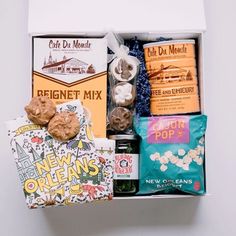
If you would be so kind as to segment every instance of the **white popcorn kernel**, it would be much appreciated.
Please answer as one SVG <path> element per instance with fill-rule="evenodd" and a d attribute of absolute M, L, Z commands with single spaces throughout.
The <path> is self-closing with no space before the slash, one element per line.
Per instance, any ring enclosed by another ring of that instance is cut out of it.
<path fill-rule="evenodd" d="M 198 165 L 202 165 L 203 163 L 203 159 L 202 158 L 198 158 L 196 162 Z"/>
<path fill-rule="evenodd" d="M 183 165 L 183 160 L 181 159 L 179 159 L 176 164 L 176 166 L 181 167 L 182 169 Z"/>
<path fill-rule="evenodd" d="M 154 153 L 150 155 L 150 159 L 153 161 L 159 160 L 160 156 L 160 154 L 156 152 L 157 153 Z"/>
<path fill-rule="evenodd" d="M 196 150 L 195 148 L 197 155 L 199 155 L 201 154 L 201 147 L 199 146 L 197 146 Z"/>
<path fill-rule="evenodd" d="M 192 162 L 192 158 L 187 155 L 183 157 L 183 163 L 186 164 L 190 164 Z"/>
<path fill-rule="evenodd" d="M 179 158 L 175 156 L 171 156 L 170 159 L 169 159 L 172 164 L 176 164 L 178 162 Z"/>
<path fill-rule="evenodd" d="M 164 153 L 164 157 L 165 155 L 168 159 L 169 158 L 172 156 L 173 156 L 173 155 L 172 151 L 168 151 Z"/>
<path fill-rule="evenodd" d="M 156 160 L 156 158 L 155 154 L 151 154 L 150 157 L 151 160 L 154 161 Z"/>
<path fill-rule="evenodd" d="M 194 159 L 197 157 L 197 151 L 192 149 L 188 152 L 188 156 Z"/>
<path fill-rule="evenodd" d="M 165 156 L 161 156 L 159 159 L 160 163 L 163 164 L 168 164 L 169 162 L 169 161 L 168 157 Z"/>
<path fill-rule="evenodd" d="M 165 165 L 163 163 L 160 168 L 161 171 L 164 172 L 169 168 Z"/>
<path fill-rule="evenodd" d="M 184 149 L 179 149 L 178 152 L 179 157 L 180 156 L 184 156 L 186 152 L 185 151 Z"/>
<path fill-rule="evenodd" d="M 189 169 L 189 165 L 187 164 L 183 164 L 182 168 L 184 168 L 182 169 L 188 171 Z"/>
<path fill-rule="evenodd" d="M 156 153 L 154 153 L 156 160 L 159 160 L 160 159 L 160 155 L 157 151 Z"/>

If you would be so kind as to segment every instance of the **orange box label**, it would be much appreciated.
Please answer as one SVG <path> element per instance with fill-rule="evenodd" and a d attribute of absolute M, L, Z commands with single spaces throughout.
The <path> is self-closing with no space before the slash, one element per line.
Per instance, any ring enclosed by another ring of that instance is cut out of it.
<path fill-rule="evenodd" d="M 85 113 L 90 120 L 91 118 L 92 129 L 95 137 L 106 137 L 106 110 L 107 88 L 107 61 L 106 56 L 107 48 L 106 41 L 102 39 L 58 38 L 46 38 L 34 37 L 34 54 L 33 77 L 32 96 L 47 96 L 57 104 L 58 104 L 72 100 L 79 99 L 85 108 Z"/>

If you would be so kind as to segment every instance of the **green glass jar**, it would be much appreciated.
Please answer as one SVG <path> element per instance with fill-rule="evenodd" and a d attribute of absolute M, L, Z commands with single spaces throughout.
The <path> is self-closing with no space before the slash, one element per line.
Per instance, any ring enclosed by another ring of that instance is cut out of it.
<path fill-rule="evenodd" d="M 138 136 L 134 135 L 112 135 L 108 138 L 116 140 L 115 158 L 114 179 L 113 191 L 114 189 L 114 196 L 127 196 L 134 195 L 138 192 L 139 186 L 139 147 Z"/>

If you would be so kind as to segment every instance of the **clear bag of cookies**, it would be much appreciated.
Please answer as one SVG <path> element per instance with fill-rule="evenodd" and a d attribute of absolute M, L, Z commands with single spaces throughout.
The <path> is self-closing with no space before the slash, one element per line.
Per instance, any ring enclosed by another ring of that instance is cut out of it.
<path fill-rule="evenodd" d="M 133 133 L 132 122 L 135 111 L 136 89 L 136 78 L 138 74 L 139 70 L 139 61 L 136 57 L 128 55 L 129 51 L 129 48 L 125 46 L 122 40 L 119 40 L 117 36 L 112 33 L 107 34 L 108 47 L 113 53 L 112 61 L 109 66 L 109 89 L 108 93 L 109 97 L 108 102 L 108 131 L 112 133 L 119 133 L 126 134 Z"/>

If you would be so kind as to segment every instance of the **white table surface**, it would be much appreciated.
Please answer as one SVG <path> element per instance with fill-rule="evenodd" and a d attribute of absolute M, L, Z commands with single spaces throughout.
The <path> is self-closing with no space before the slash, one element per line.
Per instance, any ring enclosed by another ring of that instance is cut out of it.
<path fill-rule="evenodd" d="M 118 200 L 111 202 L 83 205 L 76 207 L 69 207 L 40 210 L 28 210 L 24 203 L 24 197 L 19 182 L 13 157 L 9 149 L 4 122 L 22 113 L 24 106 L 30 98 L 31 85 L 29 61 L 30 54 L 29 47 L 29 39 L 27 33 L 27 0 L 0 0 L 0 70 L 1 74 L 0 99 L 1 114 L 0 119 L 0 148 L 1 152 L 0 177 L 1 186 L 0 203 L 0 236 L 55 236 L 100 235 L 105 236 L 112 235 L 116 236 L 121 235 L 134 236 L 138 235 L 197 236 L 201 235 L 218 236 L 222 235 L 229 236 L 236 235 L 235 219 L 236 211 L 236 156 L 235 152 L 236 142 L 236 79 L 235 75 L 236 61 L 235 25 L 236 19 L 236 0 L 205 0 L 207 24 L 208 29 L 205 39 L 205 66 L 206 112 L 209 117 L 207 136 L 207 164 L 208 168 L 207 175 L 208 191 L 212 195 L 202 198 L 179 199 L 139 200 L 126 201 Z"/>

